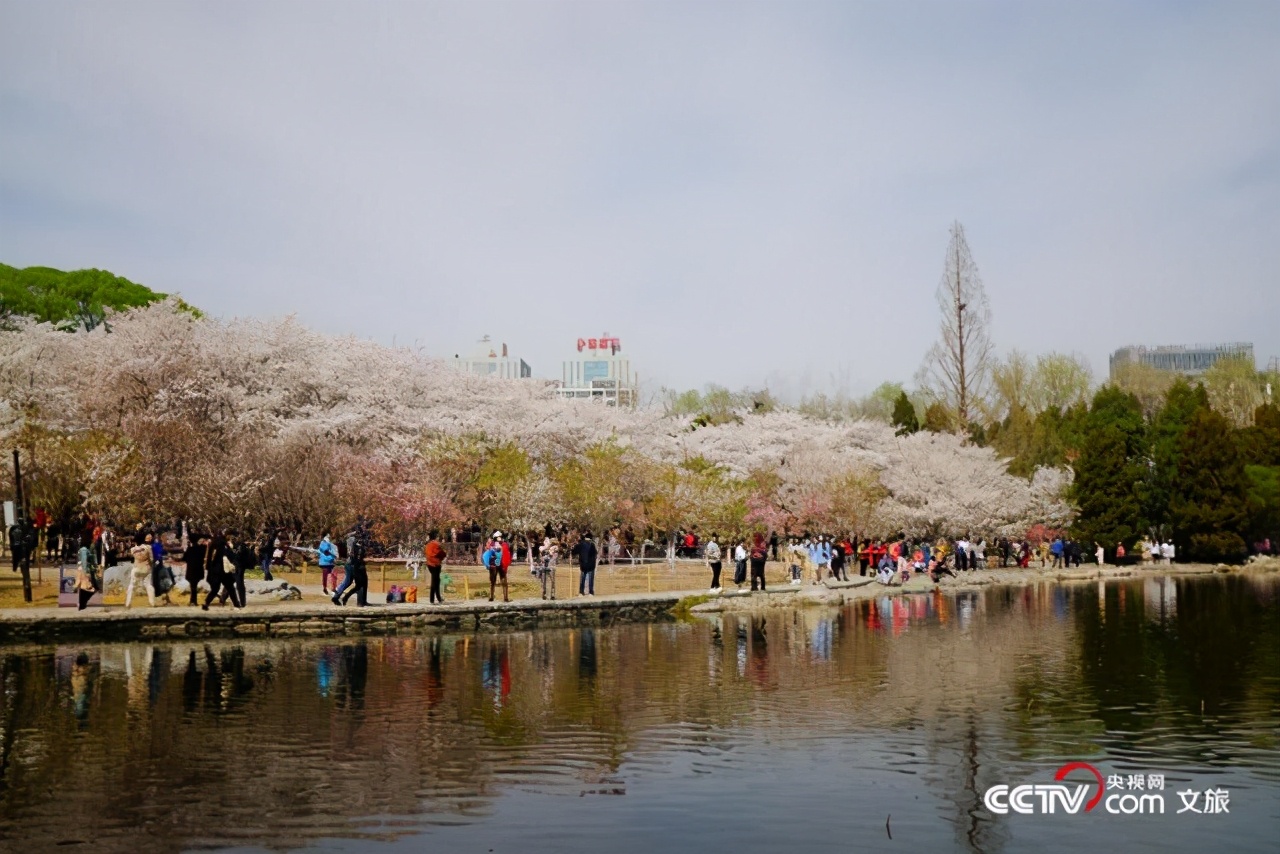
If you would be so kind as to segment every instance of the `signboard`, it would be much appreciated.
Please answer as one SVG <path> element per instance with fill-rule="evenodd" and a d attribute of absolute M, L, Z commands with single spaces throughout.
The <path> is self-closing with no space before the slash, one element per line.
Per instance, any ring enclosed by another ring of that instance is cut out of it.
<path fill-rule="evenodd" d="M 4 501 L 4 525 L 6 529 L 16 523 L 16 516 L 15 505 L 13 501 Z"/>
<path fill-rule="evenodd" d="M 596 351 L 607 350 L 616 355 L 621 350 L 620 338 L 606 336 L 596 338 L 581 338 L 577 339 L 577 348 L 580 353 L 586 350 Z"/>

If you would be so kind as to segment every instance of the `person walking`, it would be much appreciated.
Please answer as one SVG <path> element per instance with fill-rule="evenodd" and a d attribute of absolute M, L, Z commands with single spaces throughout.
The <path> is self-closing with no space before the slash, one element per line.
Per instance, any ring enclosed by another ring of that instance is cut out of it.
<path fill-rule="evenodd" d="M 428 541 L 424 547 L 425 564 L 430 577 L 429 604 L 443 604 L 444 602 L 441 591 L 441 576 L 443 565 L 447 557 L 446 551 L 439 539 L 439 532 L 431 529 Z"/>
<path fill-rule="evenodd" d="M 344 570 L 342 581 L 333 592 L 331 599 L 335 605 L 341 605 L 341 597 L 354 583 L 354 575 L 351 563 L 351 556 L 354 552 L 356 544 L 360 537 L 362 530 L 359 524 L 348 533 L 345 542 L 346 561 L 343 566 Z"/>
<path fill-rule="evenodd" d="M 205 556 L 209 542 L 207 538 L 198 535 L 190 538 L 189 544 L 183 553 L 184 569 L 184 574 L 189 586 L 189 606 L 196 606 L 198 602 L 198 585 L 205 575 Z"/>
<path fill-rule="evenodd" d="M 720 546 L 716 543 L 717 537 L 713 532 L 704 549 L 704 558 L 712 573 L 710 593 L 721 593 L 720 578 L 722 566 Z"/>
<path fill-rule="evenodd" d="M 594 580 L 598 557 L 598 552 L 590 531 L 583 533 L 581 539 L 573 547 L 572 554 L 578 558 L 580 573 L 580 596 L 594 596 Z"/>
<path fill-rule="evenodd" d="M 140 581 L 145 588 L 151 606 L 155 608 L 155 590 L 153 580 L 153 556 L 150 542 L 151 536 L 147 535 L 145 541 L 139 542 L 129 551 L 133 562 L 126 588 L 125 599 L 125 608 L 130 608 L 135 587 Z"/>
<path fill-rule="evenodd" d="M 201 609 L 207 611 L 215 598 L 219 598 L 222 604 L 229 598 L 237 604 L 230 559 L 228 553 L 227 540 L 225 534 L 220 533 L 209 540 L 205 556 L 205 576 L 210 588 Z"/>
<path fill-rule="evenodd" d="M 334 581 L 333 577 L 338 554 L 336 546 L 332 542 L 329 530 L 325 532 L 317 549 L 318 563 L 322 578 L 322 590 L 325 595 L 330 597 L 333 593 Z"/>
<path fill-rule="evenodd" d="M 236 595 L 234 599 L 236 607 L 243 608 L 247 603 L 247 592 L 245 582 L 245 574 L 247 570 L 254 567 L 256 563 L 256 552 L 252 543 L 248 538 L 234 543 L 234 547 L 232 560 L 233 568 L 231 583 Z"/>
<path fill-rule="evenodd" d="M 368 579 L 366 560 L 366 548 L 363 536 L 355 536 L 354 541 L 350 541 L 347 568 L 348 577 L 344 582 L 344 586 L 350 583 L 344 594 L 339 599 L 339 593 L 335 593 L 333 600 L 336 605 L 345 605 L 354 594 L 356 601 L 357 607 L 367 607 Z"/>

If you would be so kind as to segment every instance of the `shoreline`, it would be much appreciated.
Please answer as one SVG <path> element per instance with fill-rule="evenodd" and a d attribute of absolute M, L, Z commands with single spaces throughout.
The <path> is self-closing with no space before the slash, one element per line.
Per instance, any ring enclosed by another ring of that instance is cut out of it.
<path fill-rule="evenodd" d="M 689 609 L 694 614 L 750 612 L 770 608 L 827 606 L 834 607 L 884 596 L 896 596 L 931 592 L 937 590 L 954 593 L 974 592 L 993 587 L 1022 587 L 1045 582 L 1061 584 L 1097 582 L 1118 582 L 1144 578 L 1189 578 L 1219 575 L 1256 575 L 1280 572 L 1280 560 L 1269 559 L 1238 566 L 1203 564 L 1158 565 L 1147 568 L 1136 566 L 1103 566 L 1091 565 L 1068 569 L 1038 568 L 1010 568 L 966 571 L 955 578 L 947 576 L 939 583 L 932 582 L 927 575 L 917 575 L 905 584 L 885 586 L 868 577 L 855 576 L 848 582 L 825 582 L 819 586 L 807 581 L 800 585 L 776 586 L 768 590 L 765 598 L 757 598 L 734 590 L 711 598 Z"/>
<path fill-rule="evenodd" d="M 1190 578 L 1224 574 L 1266 574 L 1280 572 L 1280 560 L 1270 559 L 1239 566 L 1192 564 L 1150 567 L 1083 567 L 1072 569 L 1011 569 L 975 570 L 935 584 L 925 576 L 915 576 L 905 585 L 883 586 L 870 577 L 853 576 L 852 581 L 773 585 L 761 595 L 738 589 L 710 595 L 705 589 L 554 600 L 528 599 L 506 603 L 483 600 L 458 601 L 443 605 L 415 604 L 373 605 L 363 609 L 337 608 L 328 603 L 272 603 L 236 610 L 201 611 L 183 606 L 157 609 L 147 608 L 75 611 L 67 608 L 12 608 L 0 610 L 0 647 L 82 641 L 134 642 L 169 639 L 240 638 L 352 637 L 439 632 L 481 632 L 545 628 L 600 627 L 623 623 L 667 622 L 679 619 L 677 611 L 693 615 L 758 611 L 773 608 L 836 607 L 861 600 L 935 591 L 967 592 L 1000 586 L 1020 587 L 1043 582 L 1059 583 L 1116 582 L 1146 577 Z"/>

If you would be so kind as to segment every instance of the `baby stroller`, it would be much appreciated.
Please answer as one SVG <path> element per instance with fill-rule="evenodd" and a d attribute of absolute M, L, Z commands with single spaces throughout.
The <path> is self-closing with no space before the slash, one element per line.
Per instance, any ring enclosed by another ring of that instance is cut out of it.
<path fill-rule="evenodd" d="M 541 599 L 546 600 L 556 600 L 555 581 L 555 559 L 550 555 L 544 555 L 532 566 L 532 574 L 539 579 L 541 586 Z"/>

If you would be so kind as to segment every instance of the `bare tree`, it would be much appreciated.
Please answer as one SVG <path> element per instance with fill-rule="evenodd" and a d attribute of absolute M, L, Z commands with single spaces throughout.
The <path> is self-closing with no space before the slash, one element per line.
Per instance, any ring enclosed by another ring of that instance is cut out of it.
<path fill-rule="evenodd" d="M 937 299 L 941 312 L 940 337 L 927 354 L 917 377 L 918 382 L 929 389 L 955 413 L 957 426 L 964 431 L 985 399 L 991 376 L 993 349 L 989 335 L 990 311 L 986 295 L 960 223 L 956 222 L 952 227 L 943 276 L 937 290 Z"/>

